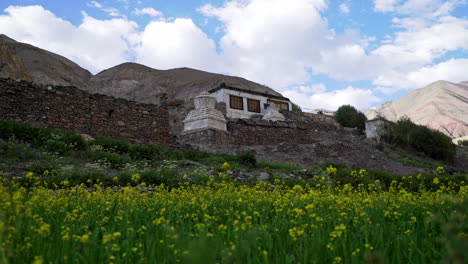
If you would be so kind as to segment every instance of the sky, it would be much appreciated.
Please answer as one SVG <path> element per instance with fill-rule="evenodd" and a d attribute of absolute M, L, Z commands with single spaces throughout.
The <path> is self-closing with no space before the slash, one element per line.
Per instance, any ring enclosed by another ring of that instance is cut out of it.
<path fill-rule="evenodd" d="M 375 107 L 387 101 L 397 100 L 414 89 L 421 88 L 437 80 L 455 82 L 468 81 L 468 0 L 212 0 L 98 0 L 94 1 L 32 0 L 1 0 L 0 5 L 0 32 L 18 41 L 25 42 L 67 57 L 94 74 L 124 62 L 131 61 L 159 69 L 186 67 L 242 77 L 270 87 L 286 96 L 305 110 L 322 109 L 335 110 L 341 105 L 350 104 L 361 110 Z"/>

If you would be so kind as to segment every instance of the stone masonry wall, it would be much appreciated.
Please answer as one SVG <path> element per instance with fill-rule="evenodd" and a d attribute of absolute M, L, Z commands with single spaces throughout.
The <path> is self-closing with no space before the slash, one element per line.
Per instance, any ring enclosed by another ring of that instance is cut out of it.
<path fill-rule="evenodd" d="M 74 87 L 50 86 L 41 86 L 26 82 L 0 78 L 0 119 L 12 119 L 36 125 L 44 125 L 49 127 L 67 129 L 92 136 L 107 136 L 115 138 L 119 138 L 141 143 L 162 144 L 168 146 L 174 145 L 173 138 L 170 132 L 168 109 L 164 106 L 143 104 L 98 94 L 90 94 Z"/>
<path fill-rule="evenodd" d="M 305 166 L 313 166 L 331 162 L 344 164 L 350 167 L 376 169 L 405 174 L 414 173 L 414 168 L 406 167 L 388 157 L 382 152 L 369 145 L 362 143 L 362 138 L 354 131 L 347 131 L 342 129 L 333 122 L 323 121 L 319 122 L 313 121 L 303 122 L 299 121 L 279 122 L 274 122 L 259 120 L 230 120 L 227 125 L 228 132 L 209 129 L 180 133 L 177 137 L 177 143 L 183 147 L 189 147 L 210 152 L 237 154 L 247 151 L 252 151 L 256 156 L 258 160 L 272 162 L 293 163 Z"/>

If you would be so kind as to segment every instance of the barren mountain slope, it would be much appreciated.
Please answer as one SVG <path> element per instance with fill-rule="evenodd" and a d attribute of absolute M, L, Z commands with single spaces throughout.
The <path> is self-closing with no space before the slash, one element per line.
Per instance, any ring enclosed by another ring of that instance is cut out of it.
<path fill-rule="evenodd" d="M 395 102 L 388 102 L 380 106 L 373 110 L 367 110 L 365 113 L 369 119 L 375 118 L 378 114 L 389 120 L 395 121 L 404 116 L 408 117 L 414 122 L 440 131 L 453 138 L 456 138 L 468 135 L 468 87 L 467 82 L 456 84 L 445 81 L 437 81 L 423 88 L 415 90 Z"/>
<path fill-rule="evenodd" d="M 211 73 L 203 71 L 187 68 L 180 68 L 168 70 L 156 70 L 140 64 L 132 63 L 124 63 L 99 73 L 90 80 L 89 91 L 116 97 L 148 103 L 158 103 L 160 93 L 167 93 L 169 101 L 178 100 L 182 100 L 187 101 L 195 97 L 203 91 L 207 91 L 216 87 L 223 83 L 236 87 L 277 95 L 281 95 L 268 87 L 247 80 L 243 78 Z"/>
<path fill-rule="evenodd" d="M 81 88 L 87 86 L 87 83 L 92 74 L 71 61 L 62 56 L 50 52 L 24 43 L 18 42 L 4 35 L 0 35 L 0 77 L 32 81 L 38 84 L 51 85 L 74 86 Z"/>

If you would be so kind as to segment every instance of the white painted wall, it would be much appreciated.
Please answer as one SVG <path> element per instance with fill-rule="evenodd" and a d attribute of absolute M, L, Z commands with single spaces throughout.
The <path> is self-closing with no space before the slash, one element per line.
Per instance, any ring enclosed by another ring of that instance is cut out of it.
<path fill-rule="evenodd" d="M 263 96 L 242 92 L 235 91 L 227 89 L 221 89 L 211 94 L 211 95 L 215 97 L 218 103 L 222 102 L 226 103 L 227 117 L 230 118 L 243 118 L 248 119 L 251 115 L 258 114 L 263 115 L 266 113 L 266 109 L 264 108 L 264 104 L 266 104 L 268 98 Z M 243 110 L 231 109 L 229 103 L 230 101 L 229 96 L 231 95 L 238 96 L 243 98 Z M 260 113 L 253 112 L 249 112 L 247 108 L 247 98 L 261 101 L 260 102 Z M 283 102 L 288 103 L 288 107 L 291 111 L 291 103 L 287 101 Z M 283 100 L 273 99 L 276 100 L 281 101 Z"/>
<path fill-rule="evenodd" d="M 378 120 L 374 120 L 366 121 L 365 125 L 366 133 L 366 138 L 377 138 L 381 136 L 382 130 L 385 124 L 385 121 L 376 119 Z"/>

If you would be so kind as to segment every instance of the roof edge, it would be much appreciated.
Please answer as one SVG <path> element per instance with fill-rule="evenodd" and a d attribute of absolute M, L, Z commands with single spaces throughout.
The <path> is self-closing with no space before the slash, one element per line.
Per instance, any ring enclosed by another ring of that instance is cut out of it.
<path fill-rule="evenodd" d="M 219 86 L 208 91 L 210 94 L 218 91 L 222 89 L 233 90 L 233 91 L 244 92 L 252 94 L 259 95 L 274 99 L 282 100 L 290 102 L 290 99 L 282 96 L 279 96 L 261 92 L 253 91 L 245 89 L 235 87 L 224 84 L 226 83 L 221 83 Z"/>

